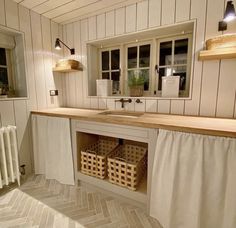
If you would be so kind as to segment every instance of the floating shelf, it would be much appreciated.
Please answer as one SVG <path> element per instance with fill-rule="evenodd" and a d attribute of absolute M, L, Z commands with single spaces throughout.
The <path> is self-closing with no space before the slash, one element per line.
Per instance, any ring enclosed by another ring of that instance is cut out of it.
<path fill-rule="evenodd" d="M 82 70 L 82 68 L 74 68 L 71 66 L 65 66 L 67 67 L 64 66 L 62 67 L 55 67 L 53 68 L 53 72 L 70 73 L 69 72 L 83 71 Z"/>
<path fill-rule="evenodd" d="M 220 48 L 218 49 L 210 50 L 206 50 L 200 51 L 199 56 L 199 60 L 210 60 L 225 59 L 229 59 L 236 58 L 236 48 Z"/>

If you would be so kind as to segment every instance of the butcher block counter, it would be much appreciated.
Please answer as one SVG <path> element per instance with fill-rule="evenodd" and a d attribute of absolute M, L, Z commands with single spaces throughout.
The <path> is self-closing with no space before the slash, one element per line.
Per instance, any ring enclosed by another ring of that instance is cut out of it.
<path fill-rule="evenodd" d="M 201 117 L 187 116 L 173 115 L 150 113 L 133 112 L 123 111 L 95 110 L 89 109 L 64 108 L 52 108 L 54 109 L 49 109 L 34 111 L 30 112 L 33 114 L 56 117 L 62 117 L 66 118 L 107 123 L 140 127 L 148 128 L 163 129 L 185 132 L 201 134 L 219 136 L 232 137 L 236 138 L 236 119 L 212 118 Z"/>

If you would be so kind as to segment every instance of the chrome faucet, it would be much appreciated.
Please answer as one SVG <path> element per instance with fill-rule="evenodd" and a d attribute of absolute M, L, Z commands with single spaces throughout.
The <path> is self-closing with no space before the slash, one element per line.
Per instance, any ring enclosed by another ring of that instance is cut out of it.
<path fill-rule="evenodd" d="M 130 99 L 126 99 L 122 98 L 114 101 L 117 102 L 121 102 L 121 107 L 124 108 L 124 103 L 131 103 L 132 101 L 132 99 L 128 98 Z"/>

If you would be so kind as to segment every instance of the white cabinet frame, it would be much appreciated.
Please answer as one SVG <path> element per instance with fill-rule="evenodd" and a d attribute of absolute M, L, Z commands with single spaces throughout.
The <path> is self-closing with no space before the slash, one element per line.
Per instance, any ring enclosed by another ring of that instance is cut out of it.
<path fill-rule="evenodd" d="M 75 172 L 76 184 L 78 180 L 92 184 L 96 186 L 110 191 L 114 193 L 119 194 L 127 198 L 129 198 L 145 205 L 148 212 L 150 201 L 151 176 L 156 143 L 157 139 L 157 129 L 150 129 L 139 127 L 128 126 L 112 124 L 93 122 L 89 121 L 75 120 L 71 119 L 72 142 L 73 156 Z M 78 159 L 77 142 L 77 132 L 80 132 L 105 136 L 113 137 L 141 142 L 148 143 L 148 159 L 147 182 L 147 194 L 141 193 L 137 191 L 132 191 L 122 187 L 115 185 L 103 180 L 93 177 L 85 175 L 79 172 L 77 163 Z"/>

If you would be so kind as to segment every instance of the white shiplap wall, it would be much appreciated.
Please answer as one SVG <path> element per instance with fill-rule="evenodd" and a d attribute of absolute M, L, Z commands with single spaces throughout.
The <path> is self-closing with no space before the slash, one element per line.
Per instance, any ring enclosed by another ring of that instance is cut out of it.
<path fill-rule="evenodd" d="M 228 60 L 206 61 L 204 62 L 198 61 L 198 51 L 202 49 L 205 40 L 211 37 L 222 34 L 218 30 L 218 21 L 222 20 L 225 3 L 223 0 L 145 0 L 141 2 L 93 16 L 74 23 L 64 25 L 63 39 L 76 48 L 78 58 L 84 65 L 85 71 L 72 74 L 68 74 L 65 80 L 66 85 L 65 88 L 66 92 L 65 102 L 68 107 L 105 108 L 121 108 L 117 102 L 115 105 L 113 98 L 105 99 L 91 98 L 87 97 L 87 89 L 86 48 L 85 42 L 89 40 L 94 40 L 138 31 L 156 27 L 162 25 L 172 24 L 193 19 L 197 20 L 195 43 L 194 64 L 192 80 L 192 96 L 191 100 L 168 100 L 142 99 L 143 103 L 139 104 L 130 104 L 126 108 L 130 110 L 140 111 L 150 111 L 155 112 L 188 115 L 196 115 L 218 117 L 236 118 L 235 108 L 236 86 L 236 59 Z M 236 32 L 236 20 L 228 25 L 227 33 L 232 32 Z"/>
<path fill-rule="evenodd" d="M 18 137 L 20 164 L 26 164 L 26 170 L 28 175 L 32 170 L 31 158 L 32 154 L 31 134 L 29 116 L 31 110 L 54 107 L 62 105 L 62 76 L 58 74 L 53 76 L 52 71 L 52 66 L 59 57 L 59 53 L 54 51 L 52 47 L 54 44 L 55 38 L 62 35 L 62 26 L 23 7 L 10 0 L 0 0 L 0 25 L 20 31 L 24 33 L 26 65 L 27 76 L 28 92 L 29 99 L 0 100 L 0 127 L 5 126 L 9 124 L 17 126 L 17 137 Z M 59 90 L 59 97 L 55 98 L 50 98 L 49 93 L 49 89 L 57 89 Z"/>

